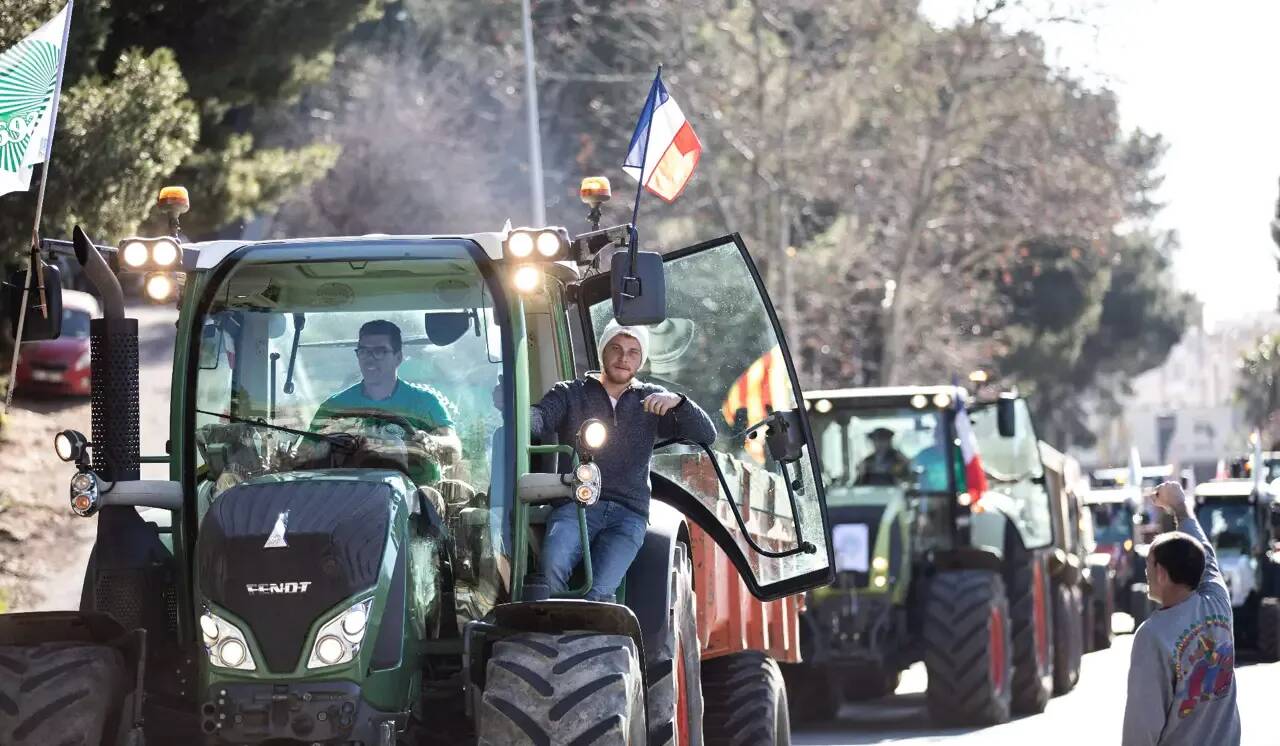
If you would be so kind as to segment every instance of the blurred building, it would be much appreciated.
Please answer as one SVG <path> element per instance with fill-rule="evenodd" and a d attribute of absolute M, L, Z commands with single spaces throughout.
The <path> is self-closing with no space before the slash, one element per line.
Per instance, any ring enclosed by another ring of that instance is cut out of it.
<path fill-rule="evenodd" d="M 1144 465 L 1168 463 L 1195 469 L 1197 479 L 1210 478 L 1220 458 L 1246 453 L 1249 427 L 1233 398 L 1237 377 L 1236 363 L 1242 351 L 1252 345 L 1260 335 L 1280 328 L 1280 314 L 1266 313 L 1219 324 L 1211 330 L 1199 324 L 1187 330 L 1181 342 L 1171 352 L 1164 365 L 1132 380 L 1132 395 L 1122 401 L 1120 415 L 1094 414 L 1093 428 L 1099 439 L 1094 449 L 1082 449 L 1075 454 L 1087 468 L 1126 465 L 1131 445 L 1136 445 Z"/>

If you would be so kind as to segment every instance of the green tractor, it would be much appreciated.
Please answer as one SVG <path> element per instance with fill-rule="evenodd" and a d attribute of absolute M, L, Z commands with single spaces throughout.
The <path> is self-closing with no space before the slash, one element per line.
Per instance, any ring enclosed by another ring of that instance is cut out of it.
<path fill-rule="evenodd" d="M 927 708 L 935 722 L 986 724 L 1007 721 L 1013 712 L 1032 713 L 1043 710 L 1052 694 L 1054 681 L 1052 567 L 1054 535 L 1050 497 L 1027 402 L 1009 395 L 990 402 L 969 401 L 965 390 L 953 385 L 811 391 L 806 396 L 821 457 L 832 526 L 837 578 L 831 586 L 810 591 L 801 629 L 802 665 L 785 667 L 798 717 L 831 718 L 843 700 L 872 698 L 894 692 L 902 670 L 921 660 L 928 670 Z M 966 429 L 972 431 L 990 489 L 977 495 L 968 483 L 978 478 L 961 449 Z"/>
<path fill-rule="evenodd" d="M 829 535 L 815 449 L 786 344 L 759 274 L 740 238 L 730 235 L 662 255 L 637 251 L 633 225 L 570 234 L 560 227 L 459 235 L 182 243 L 171 237 L 127 239 L 117 247 L 97 246 L 77 227 L 73 242 L 44 242 L 47 252 L 73 253 L 104 302 L 104 318 L 92 321 L 92 439 L 68 430 L 55 440 L 59 455 L 76 465 L 70 500 L 76 514 L 96 517 L 97 533 L 79 611 L 0 615 L 0 743 L 100 743 L 333 743 L 378 746 L 425 743 L 697 743 L 723 735 L 742 720 L 700 693 L 728 690 L 768 732 L 760 742 L 787 741 L 786 699 L 776 662 L 758 650 L 731 651 L 702 668 L 695 596 L 715 589 L 693 587 L 690 533 L 709 535 L 756 603 L 797 594 L 831 581 Z M 533 443 L 528 408 L 547 387 L 596 367 L 598 332 L 613 319 L 652 326 L 651 363 L 641 374 L 716 411 L 749 367 L 764 355 L 785 362 L 785 380 L 771 382 L 769 412 L 756 423 L 725 413 L 714 443 L 665 442 L 651 474 L 654 501 L 642 547 L 614 603 L 587 602 L 593 567 L 586 557 L 569 592 L 552 598 L 535 574 L 551 504 L 577 500 L 585 534 L 584 506 L 599 498 L 601 483 L 591 455 L 607 445 L 609 422 L 591 421 L 574 443 Z M 435 391 L 461 447 L 454 458 L 420 438 L 421 422 L 382 410 L 351 413 L 320 427 L 313 421 L 322 402 L 359 381 L 357 330 L 370 320 L 390 321 L 403 331 L 399 379 Z M 180 282 L 167 453 L 140 455 L 137 322 L 124 316 L 118 274 Z M 27 338 L 56 337 L 57 314 L 44 321 L 32 295 Z M 169 480 L 140 480 L 140 463 L 167 463 Z M 57 301 L 57 283 L 45 283 L 49 303 Z"/>

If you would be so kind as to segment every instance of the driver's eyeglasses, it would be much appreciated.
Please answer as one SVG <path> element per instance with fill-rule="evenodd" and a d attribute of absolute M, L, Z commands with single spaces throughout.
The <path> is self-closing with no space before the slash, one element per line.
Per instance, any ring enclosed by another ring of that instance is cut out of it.
<path fill-rule="evenodd" d="M 356 356 L 360 359 L 372 359 L 376 361 L 383 360 L 394 351 L 390 348 L 385 346 L 373 347 L 359 346 L 354 349 Z"/>

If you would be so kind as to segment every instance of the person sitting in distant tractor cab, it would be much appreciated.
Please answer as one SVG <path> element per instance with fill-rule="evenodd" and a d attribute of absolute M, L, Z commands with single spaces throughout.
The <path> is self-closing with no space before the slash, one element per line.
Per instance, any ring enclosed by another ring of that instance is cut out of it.
<path fill-rule="evenodd" d="M 572 443 L 586 419 L 599 419 L 613 424 L 606 444 L 593 455 L 601 473 L 601 498 L 585 509 L 594 581 L 586 596 L 587 600 L 610 602 L 644 540 L 651 497 L 650 462 L 655 442 L 676 437 L 709 445 L 716 439 L 715 426 L 705 411 L 682 394 L 675 394 L 658 385 L 642 383 L 634 377 L 646 359 L 650 336 L 644 327 L 622 326 L 610 321 L 599 341 L 602 369 L 571 381 L 559 382 L 530 410 L 531 433 L 546 438 L 558 435 L 561 443 Z M 570 576 L 583 555 L 576 501 L 568 500 L 557 506 L 547 519 L 540 564 L 549 591 L 553 594 L 565 592 Z"/>
<path fill-rule="evenodd" d="M 454 429 L 454 424 L 440 396 L 429 388 L 401 380 L 396 372 L 403 361 L 401 329 L 393 323 L 383 319 L 364 323 L 359 330 L 357 346 L 354 350 L 362 377 L 361 381 L 333 395 L 321 404 L 311 423 L 311 431 L 322 431 L 331 423 L 347 420 L 359 421 L 359 433 L 382 439 L 401 441 L 422 457 L 407 457 L 408 475 L 420 486 L 434 485 L 442 479 L 441 466 L 456 463 L 461 457 L 461 443 Z M 409 423 L 413 431 L 405 432 L 405 427 L 396 420 Z M 342 430 L 350 430 L 342 423 Z"/>
<path fill-rule="evenodd" d="M 868 436 L 873 446 L 873 453 L 863 460 L 859 465 L 855 484 L 863 485 L 874 485 L 889 486 L 911 481 L 912 476 L 911 461 L 893 445 L 894 431 L 884 427 L 877 427 Z"/>

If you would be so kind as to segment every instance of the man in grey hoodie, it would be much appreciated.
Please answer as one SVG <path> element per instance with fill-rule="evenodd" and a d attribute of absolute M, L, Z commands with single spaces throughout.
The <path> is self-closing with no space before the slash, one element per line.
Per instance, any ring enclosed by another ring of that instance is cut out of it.
<path fill-rule="evenodd" d="M 1149 596 L 1161 606 L 1136 631 L 1133 641 L 1123 733 L 1123 746 L 1237 746 L 1241 741 L 1234 672 L 1233 614 L 1228 590 L 1213 553 L 1179 483 L 1166 481 L 1155 490 L 1154 503 L 1176 517 L 1178 531 L 1162 534 L 1153 540 L 1146 561 Z"/>

